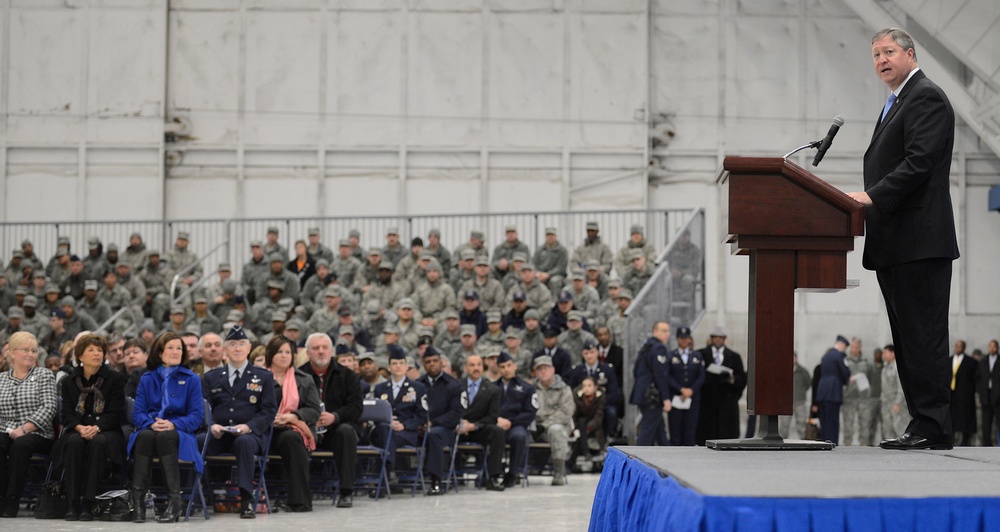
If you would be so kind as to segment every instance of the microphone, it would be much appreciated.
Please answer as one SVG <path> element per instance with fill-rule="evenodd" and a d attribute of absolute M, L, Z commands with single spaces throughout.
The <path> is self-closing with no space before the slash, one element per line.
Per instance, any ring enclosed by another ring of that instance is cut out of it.
<path fill-rule="evenodd" d="M 838 115 L 833 119 L 833 123 L 826 136 L 821 142 L 819 146 L 818 151 L 813 160 L 813 166 L 818 166 L 825 155 L 826 152 L 830 147 L 834 138 L 838 132 L 840 127 L 844 124 L 844 119 Z"/>

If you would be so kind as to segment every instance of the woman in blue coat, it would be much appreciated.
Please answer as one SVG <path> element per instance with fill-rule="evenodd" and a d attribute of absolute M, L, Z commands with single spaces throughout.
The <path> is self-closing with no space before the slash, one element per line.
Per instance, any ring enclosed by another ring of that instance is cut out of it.
<path fill-rule="evenodd" d="M 132 497 L 135 510 L 133 522 L 146 522 L 144 497 L 150 483 L 152 461 L 155 456 L 160 460 L 168 490 L 168 506 L 157 522 L 174 522 L 180 517 L 181 509 L 179 460 L 192 461 L 199 472 L 203 471 L 203 463 L 194 433 L 202 426 L 204 413 L 201 382 L 198 376 L 187 367 L 188 353 L 180 337 L 174 333 L 168 332 L 161 335 L 155 340 L 147 360 L 148 371 L 141 378 L 136 395 L 133 422 L 136 428 L 129 441 L 129 452 L 133 454 L 134 470 Z"/>

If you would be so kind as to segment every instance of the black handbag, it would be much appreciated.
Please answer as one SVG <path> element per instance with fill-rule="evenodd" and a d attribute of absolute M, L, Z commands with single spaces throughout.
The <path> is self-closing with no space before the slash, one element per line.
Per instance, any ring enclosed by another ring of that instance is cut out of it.
<path fill-rule="evenodd" d="M 35 519 L 63 519 L 68 511 L 68 499 L 62 482 L 57 480 L 51 480 L 42 484 L 42 486 L 39 492 L 37 506 L 34 513 Z"/>
<path fill-rule="evenodd" d="M 113 490 L 97 496 L 97 505 L 98 521 L 115 522 L 131 521 L 133 512 L 131 497 L 128 490 Z"/>

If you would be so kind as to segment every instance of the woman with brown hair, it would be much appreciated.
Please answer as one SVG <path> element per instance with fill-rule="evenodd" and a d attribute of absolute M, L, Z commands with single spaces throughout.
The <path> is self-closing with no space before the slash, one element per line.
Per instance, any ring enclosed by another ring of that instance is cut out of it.
<path fill-rule="evenodd" d="M 38 366 L 38 341 L 33 334 L 21 331 L 13 334 L 8 340 L 10 365 L 10 370 L 0 373 L 0 502 L 3 517 L 16 517 L 19 510 L 20 500 L 27 477 L 31 454 L 48 453 L 53 445 L 54 430 L 53 419 L 56 413 L 56 392 L 54 375 L 46 368 Z"/>
<path fill-rule="evenodd" d="M 125 441 L 121 428 L 125 421 L 125 375 L 104 364 L 109 346 L 104 338 L 88 333 L 75 342 L 74 355 L 78 365 L 61 383 L 63 434 L 53 448 L 54 467 L 64 471 L 64 483 L 70 504 L 65 520 L 70 521 L 92 521 L 96 497 L 101 492 L 100 485 L 105 479 L 106 467 L 109 463 L 123 466 L 125 461 Z"/>
<path fill-rule="evenodd" d="M 275 399 L 279 406 L 274 422 L 272 445 L 274 452 L 282 457 L 288 484 L 288 507 L 293 512 L 308 512 L 312 510 L 312 500 L 308 485 L 309 471 L 309 460 L 307 451 L 315 450 L 314 426 L 320 415 L 319 396 L 314 380 L 304 372 L 293 366 L 294 343 L 285 336 L 277 336 L 267 343 L 265 354 L 266 366 L 274 374 L 275 386 Z"/>
<path fill-rule="evenodd" d="M 135 431 L 129 439 L 129 450 L 134 458 L 132 500 L 135 511 L 133 522 L 146 522 L 144 496 L 150 485 L 152 459 L 158 457 L 162 466 L 169 497 L 167 508 L 157 521 L 162 523 L 178 521 L 181 511 L 179 459 L 193 462 L 197 471 L 203 472 L 203 460 L 194 434 L 202 426 L 204 415 L 201 381 L 199 377 L 187 367 L 188 353 L 178 334 L 168 332 L 159 336 L 153 343 L 147 362 L 147 372 L 142 375 L 136 395 L 133 416 Z"/>

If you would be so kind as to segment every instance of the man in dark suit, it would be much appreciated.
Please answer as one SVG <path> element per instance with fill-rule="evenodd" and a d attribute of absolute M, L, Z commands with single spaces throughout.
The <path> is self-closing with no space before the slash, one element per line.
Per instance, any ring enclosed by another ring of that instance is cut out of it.
<path fill-rule="evenodd" d="M 493 491 L 504 491 L 504 483 L 502 462 L 506 436 L 504 429 L 497 425 L 502 395 L 501 389 L 487 379 L 482 378 L 484 369 L 482 358 L 478 355 L 473 355 L 467 358 L 465 365 L 465 383 L 468 406 L 458 426 L 458 432 L 462 435 L 460 439 L 479 443 L 488 449 L 488 459 L 487 468 L 490 479 L 486 484 L 487 489 Z"/>
<path fill-rule="evenodd" d="M 317 444 L 317 449 L 328 451 L 332 451 L 339 475 L 340 491 L 337 503 L 337 508 L 349 508 L 353 506 L 353 487 L 357 461 L 358 425 L 363 408 L 359 380 L 355 373 L 332 359 L 334 350 L 330 337 L 324 333 L 313 333 L 307 338 L 306 348 L 309 361 L 298 368 L 314 379 L 324 408 L 317 423 L 317 430 L 325 430 Z"/>
<path fill-rule="evenodd" d="M 954 433 L 956 434 L 955 445 L 966 446 L 972 446 L 977 427 L 975 396 L 977 381 L 977 361 L 965 353 L 966 345 L 965 341 L 959 339 L 955 345 L 953 354 L 951 358 L 952 376 L 951 385 L 951 414 Z"/>
<path fill-rule="evenodd" d="M 990 341 L 987 354 L 980 359 L 977 375 L 977 390 L 979 394 L 982 411 L 982 446 L 997 446 L 997 427 L 1000 427 L 1000 364 L 997 364 L 1000 354 L 998 350 L 998 341 L 994 339 Z"/>
<path fill-rule="evenodd" d="M 444 372 L 440 352 L 432 345 L 428 345 L 422 357 L 426 374 L 417 381 L 427 389 L 427 403 L 426 408 L 430 422 L 430 427 L 427 439 L 424 469 L 429 476 L 431 485 L 426 495 L 444 495 L 444 487 L 440 484 L 446 473 L 444 466 L 444 448 L 452 445 L 457 427 L 468 403 L 465 387 L 453 377 Z"/>
<path fill-rule="evenodd" d="M 377 385 L 374 390 L 374 397 L 390 402 L 394 416 L 390 427 L 380 426 L 373 431 L 372 440 L 379 444 L 385 440 L 390 429 L 393 431 L 387 447 L 387 467 L 390 471 L 390 483 L 394 482 L 395 473 L 394 469 L 396 448 L 401 444 L 418 447 L 418 428 L 427 423 L 427 413 L 424 407 L 426 391 L 423 385 L 407 378 L 406 373 L 409 368 L 405 351 L 397 345 L 390 345 L 387 350 L 390 379 Z"/>
<path fill-rule="evenodd" d="M 234 326 L 227 334 L 224 345 L 228 363 L 205 374 L 202 380 L 204 398 L 208 400 L 214 422 L 210 428 L 211 440 L 208 445 L 207 454 L 212 455 L 229 452 L 235 456 L 240 496 L 240 518 L 255 518 L 255 510 L 252 495 L 255 468 L 254 455 L 265 452 L 266 439 L 278 409 L 274 393 L 273 375 L 267 370 L 250 365 L 247 360 L 250 350 L 250 343 L 242 327 Z"/>
<path fill-rule="evenodd" d="M 623 379 L 624 359 L 622 346 L 612 343 L 612 333 L 608 327 L 603 326 L 596 329 L 595 336 L 598 342 L 598 360 L 613 368 L 619 388 L 623 386 Z M 619 405 L 621 411 L 622 405 Z"/>
<path fill-rule="evenodd" d="M 727 334 L 721 327 L 717 327 L 710 335 L 710 345 L 699 352 L 707 368 L 714 364 L 732 370 L 719 373 L 706 372 L 701 392 L 702 402 L 700 408 L 698 426 L 696 432 L 696 441 L 698 445 L 705 445 L 706 440 L 740 438 L 740 414 L 739 401 L 747 384 L 747 376 L 741 355 L 726 346 Z"/>
<path fill-rule="evenodd" d="M 862 266 L 875 271 L 886 305 L 897 358 L 898 374 L 912 420 L 901 437 L 882 441 L 883 449 L 951 449 L 953 436 L 950 403 L 948 344 L 948 318 L 952 263 L 959 255 L 952 208 L 949 177 L 954 139 L 955 115 L 947 96 L 918 69 L 913 41 L 905 31 L 891 27 L 877 32 L 871 41 L 876 74 L 892 92 L 883 109 L 864 158 L 864 191 L 848 194 L 866 207 L 866 239 Z"/>
<path fill-rule="evenodd" d="M 558 346 L 559 331 L 556 327 L 545 326 L 543 332 L 544 336 L 543 343 L 543 348 L 534 353 L 532 357 L 532 361 L 541 356 L 549 356 L 552 360 L 557 373 L 566 381 L 572 368 L 572 355 L 564 349 Z"/>
<path fill-rule="evenodd" d="M 843 389 L 850 382 L 851 376 L 850 370 L 845 363 L 847 349 L 849 342 L 845 337 L 838 335 L 834 346 L 825 353 L 821 361 L 819 374 L 820 378 L 814 397 L 819 406 L 819 416 L 822 439 L 837 444 L 839 439 L 840 408 L 843 401 Z"/>

